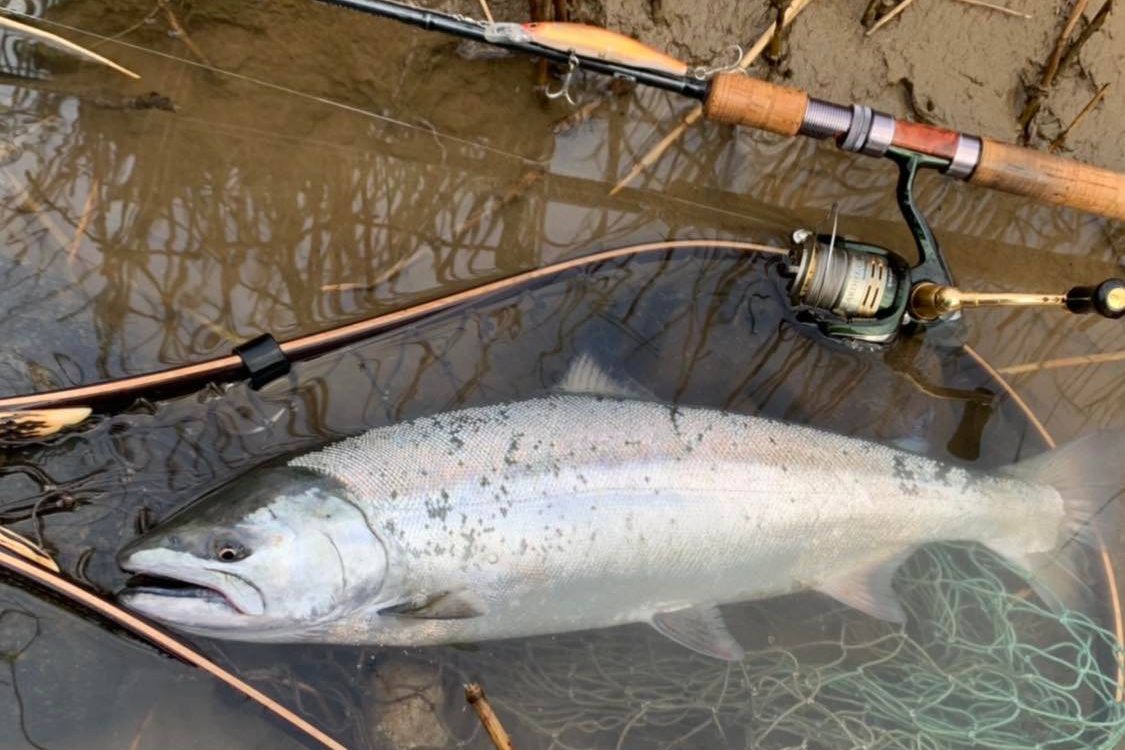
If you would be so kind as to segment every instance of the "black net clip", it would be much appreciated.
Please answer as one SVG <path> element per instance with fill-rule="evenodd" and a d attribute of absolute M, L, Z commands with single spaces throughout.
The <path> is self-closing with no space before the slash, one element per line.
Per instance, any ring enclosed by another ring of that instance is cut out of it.
<path fill-rule="evenodd" d="M 264 333 L 234 348 L 233 353 L 240 357 L 248 373 L 251 387 L 256 390 L 278 378 L 288 374 L 291 367 L 291 363 L 274 337 L 268 333 Z"/>

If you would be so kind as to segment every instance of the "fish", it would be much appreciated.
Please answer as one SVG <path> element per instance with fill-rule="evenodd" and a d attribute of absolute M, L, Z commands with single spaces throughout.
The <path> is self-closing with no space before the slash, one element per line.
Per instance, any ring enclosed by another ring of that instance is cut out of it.
<path fill-rule="evenodd" d="M 1122 487 L 1122 434 L 1102 433 L 991 474 L 811 427 L 712 409 L 662 403 L 636 385 L 581 356 L 554 391 L 523 400 L 445 412 L 375 429 L 314 452 L 252 470 L 122 547 L 117 562 L 134 576 L 119 593 L 119 601 L 136 612 L 191 634 L 251 642 L 362 644 L 413 647 L 469 643 L 645 623 L 685 647 L 721 660 L 740 660 L 745 652 L 724 621 L 721 605 L 814 590 L 881 620 L 902 624 L 908 616 L 891 585 L 895 570 L 922 544 L 952 540 L 980 542 L 1028 572 L 1032 579 L 1073 540 L 1091 546 Z"/>

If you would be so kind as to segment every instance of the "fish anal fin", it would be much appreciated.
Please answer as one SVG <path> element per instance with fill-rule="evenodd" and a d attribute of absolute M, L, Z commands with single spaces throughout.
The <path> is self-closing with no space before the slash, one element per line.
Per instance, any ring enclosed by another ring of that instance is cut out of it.
<path fill-rule="evenodd" d="M 556 391 L 563 393 L 655 400 L 652 393 L 634 381 L 618 374 L 612 374 L 596 362 L 590 354 L 582 354 L 571 364 L 563 378 L 555 387 Z"/>
<path fill-rule="evenodd" d="M 745 655 L 743 648 L 729 632 L 717 607 L 713 606 L 701 606 L 656 613 L 652 619 L 652 626 L 664 636 L 690 649 L 711 657 L 727 661 L 741 661 Z"/>
<path fill-rule="evenodd" d="M 913 552 L 914 547 L 885 557 L 836 577 L 817 587 L 817 590 L 849 606 L 877 619 L 895 623 L 905 623 L 907 617 L 900 601 L 892 586 L 893 577 L 898 568 Z"/>
<path fill-rule="evenodd" d="M 447 591 L 413 598 L 405 602 L 384 608 L 379 611 L 380 616 L 392 616 L 422 619 L 445 620 L 471 619 L 485 614 L 484 605 L 465 591 Z"/>

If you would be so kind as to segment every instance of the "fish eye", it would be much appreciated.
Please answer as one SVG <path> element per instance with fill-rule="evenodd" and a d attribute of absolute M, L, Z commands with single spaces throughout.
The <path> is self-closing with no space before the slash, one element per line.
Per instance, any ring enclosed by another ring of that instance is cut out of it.
<path fill-rule="evenodd" d="M 213 554 L 216 559 L 223 562 L 235 562 L 244 559 L 250 554 L 250 550 L 236 540 L 228 538 L 218 538 L 213 543 Z"/>

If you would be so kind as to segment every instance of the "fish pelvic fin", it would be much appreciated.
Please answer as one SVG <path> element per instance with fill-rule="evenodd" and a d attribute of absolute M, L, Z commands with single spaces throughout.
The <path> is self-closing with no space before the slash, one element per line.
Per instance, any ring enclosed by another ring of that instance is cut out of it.
<path fill-rule="evenodd" d="M 651 622 L 654 628 L 663 635 L 685 647 L 702 654 L 725 661 L 741 661 L 745 655 L 744 649 L 730 633 L 717 606 L 698 606 L 657 613 L 653 616 Z"/>
<path fill-rule="evenodd" d="M 485 611 L 484 604 L 466 592 L 460 591 L 445 591 L 434 594 L 419 596 L 398 604 L 392 605 L 379 610 L 379 615 L 420 619 L 443 620 L 471 619 L 483 615 Z"/>
<path fill-rule="evenodd" d="M 570 366 L 561 381 L 555 386 L 554 390 L 561 393 L 649 400 L 657 400 L 650 391 L 626 376 L 616 373 L 611 373 L 596 361 L 594 357 L 588 354 L 581 354 Z"/>
<path fill-rule="evenodd" d="M 898 568 L 915 551 L 916 547 L 909 547 L 841 575 L 817 587 L 818 591 L 868 615 L 877 619 L 894 623 L 904 623 L 907 619 L 906 613 L 891 583 Z"/>
<path fill-rule="evenodd" d="M 1125 495 L 1125 431 L 1103 431 L 1090 434 L 1043 454 L 1007 467 L 1003 472 L 1026 482 L 1054 487 L 1063 500 L 1064 518 L 1055 549 L 1030 553 L 1006 548 L 1002 542 L 987 545 L 1026 570 L 1031 588 L 1053 610 L 1070 609 L 1093 615 L 1097 605 L 1097 592 L 1091 582 L 1101 579 L 1091 568 L 1092 558 L 1090 551 L 1099 551 L 1105 543 L 1116 540 L 1121 511 L 1120 504 Z"/>

